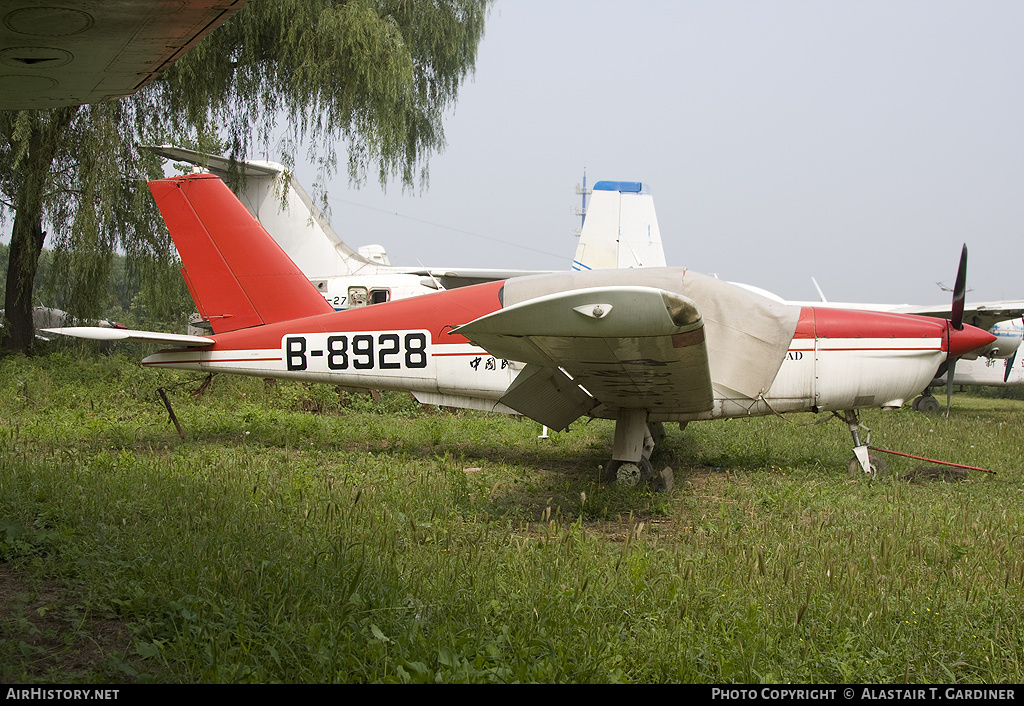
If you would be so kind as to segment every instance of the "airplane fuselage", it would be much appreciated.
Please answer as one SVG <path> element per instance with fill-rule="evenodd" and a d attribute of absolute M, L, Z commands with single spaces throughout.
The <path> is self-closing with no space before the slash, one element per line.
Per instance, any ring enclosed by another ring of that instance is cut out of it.
<path fill-rule="evenodd" d="M 505 280 L 377 305 L 218 334 L 212 347 L 161 351 L 144 359 L 144 365 L 320 382 L 352 388 L 406 390 L 425 403 L 515 412 L 499 402 L 524 366 L 519 362 L 497 358 L 451 329 L 502 309 Z M 866 407 L 896 407 L 925 388 L 951 348 L 948 322 L 930 317 L 806 307 L 790 307 L 781 314 L 796 322 L 789 342 L 771 353 L 780 357 L 771 383 L 755 392 L 732 390 L 712 368 L 713 402 L 701 411 L 680 413 L 650 405 L 651 421 L 684 421 L 747 416 L 778 412 L 843 410 Z M 648 384 L 666 362 L 646 357 L 642 362 Z M 615 410 L 597 406 L 592 416 L 615 418 Z M 596 286 L 612 275 L 589 273 L 589 281 Z M 686 271 L 665 269 L 664 276 L 687 278 Z M 544 275 L 533 278 L 533 288 L 549 286 Z M 709 329 L 708 347 L 712 347 L 716 329 Z M 977 329 L 971 345 L 987 334 Z M 731 287 L 724 283 L 706 282 L 707 287 Z M 645 401 L 637 398 L 636 407 L 645 407 Z"/>

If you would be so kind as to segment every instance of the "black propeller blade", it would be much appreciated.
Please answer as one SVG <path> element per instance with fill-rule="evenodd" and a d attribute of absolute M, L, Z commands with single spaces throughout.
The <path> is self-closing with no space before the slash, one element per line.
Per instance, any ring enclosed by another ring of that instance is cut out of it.
<path fill-rule="evenodd" d="M 963 314 L 965 302 L 966 286 L 967 247 L 964 243 L 962 250 L 961 256 L 953 292 L 953 297 L 951 313 L 951 322 L 954 328 L 961 331 L 963 327 Z"/>
<path fill-rule="evenodd" d="M 950 324 L 958 331 L 963 329 L 963 316 L 966 292 L 967 247 L 964 243 L 953 292 Z M 947 400 L 946 415 L 948 418 L 951 405 L 951 394 L 955 368 L 956 358 L 949 358 L 947 367 L 946 394 Z"/>

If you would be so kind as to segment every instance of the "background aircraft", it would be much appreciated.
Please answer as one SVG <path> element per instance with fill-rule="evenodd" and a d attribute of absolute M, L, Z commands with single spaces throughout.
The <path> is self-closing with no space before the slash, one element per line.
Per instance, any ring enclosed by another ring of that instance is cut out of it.
<path fill-rule="evenodd" d="M 353 249 L 345 243 L 299 182 L 282 164 L 266 161 L 232 162 L 226 158 L 168 145 L 148 148 L 166 159 L 192 164 L 231 183 L 238 182 L 233 191 L 249 212 L 254 216 L 337 311 L 486 282 L 541 272 L 457 267 L 393 266 L 384 247 L 374 244 Z M 666 265 L 653 201 L 648 187 L 640 182 L 600 181 L 594 186 L 572 265 L 575 270 Z M 231 178 L 241 173 L 243 180 Z"/>
<path fill-rule="evenodd" d="M 640 182 L 600 181 L 594 185 L 590 200 L 585 209 L 585 217 L 572 267 L 575 271 L 644 267 L 665 267 L 666 262 L 652 195 L 648 186 Z"/>
<path fill-rule="evenodd" d="M 149 82 L 214 29 L 243 7 L 247 0 L 125 0 L 83 3 L 64 0 L 5 0 L 0 7 L 0 110 L 52 108 L 113 100 L 133 93 Z"/>
<path fill-rule="evenodd" d="M 230 177 L 240 174 L 245 177 L 235 186 L 235 193 L 244 206 L 274 238 L 335 309 L 339 310 L 413 296 L 526 274 L 534 271 L 391 265 L 385 249 L 379 245 L 367 245 L 354 250 L 341 238 L 295 177 L 279 163 L 265 161 L 232 162 L 225 158 L 176 147 L 165 145 L 150 147 L 152 151 L 165 158 L 195 165 L 231 183 L 237 181 Z M 350 284 L 362 291 L 349 292 Z"/>
<path fill-rule="evenodd" d="M 54 337 L 45 333 L 44 329 L 73 326 L 79 323 L 71 314 L 60 309 L 40 306 L 35 306 L 32 311 L 33 325 L 36 331 L 35 336 L 42 341 L 51 341 Z M 91 321 L 90 325 L 106 328 L 114 328 L 125 329 L 126 327 L 122 324 L 104 319 Z M 0 308 L 0 322 L 4 319 L 4 310 Z M 0 323 L 0 329 L 4 328 Z"/>
<path fill-rule="evenodd" d="M 955 369 L 953 385 L 1003 386 L 1013 386 L 1024 385 L 1024 359 L 1020 357 L 1004 361 L 990 358 L 979 358 L 972 360 L 967 359 L 959 361 Z M 932 386 L 946 386 L 946 376 L 942 375 L 933 380 Z"/>
<path fill-rule="evenodd" d="M 193 175 L 150 182 L 151 189 L 184 263 L 183 272 L 197 306 L 216 333 L 207 337 L 98 329 L 63 329 L 56 332 L 91 338 L 148 340 L 181 347 L 147 356 L 143 365 L 317 381 L 346 386 L 408 390 L 424 403 L 518 412 L 558 430 L 584 415 L 616 420 L 613 452 L 605 477 L 634 482 L 642 478 L 658 483 L 649 460 L 662 421 L 681 422 L 802 411 L 840 411 L 854 439 L 856 458 L 866 471 L 874 470 L 867 446 L 860 441 L 857 408 L 898 406 L 925 386 L 941 363 L 992 343 L 993 335 L 953 319 L 787 305 L 738 286 L 680 268 L 619 269 L 544 274 L 497 281 L 338 313 L 216 176 Z"/>

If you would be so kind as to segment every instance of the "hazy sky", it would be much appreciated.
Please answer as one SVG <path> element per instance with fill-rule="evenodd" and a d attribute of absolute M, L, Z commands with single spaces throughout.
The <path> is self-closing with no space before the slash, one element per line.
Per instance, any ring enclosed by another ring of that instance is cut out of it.
<path fill-rule="evenodd" d="M 601 179 L 645 181 L 653 192 L 668 263 L 760 286 L 791 299 L 814 299 L 813 275 L 831 300 L 930 303 L 946 301 L 935 281 L 952 284 L 962 242 L 970 247 L 969 300 L 1024 297 L 1024 40 L 1024 3 L 1013 0 L 848 0 L 630 0 L 498 0 L 489 16 L 473 79 L 466 83 L 445 125 L 448 148 L 431 159 L 429 190 L 409 196 L 393 185 L 385 193 L 373 182 L 355 191 L 341 175 L 329 186 L 332 225 L 351 246 L 382 243 L 394 264 L 552 269 L 570 266 L 581 198 L 574 193 L 586 170 L 588 186 Z"/>

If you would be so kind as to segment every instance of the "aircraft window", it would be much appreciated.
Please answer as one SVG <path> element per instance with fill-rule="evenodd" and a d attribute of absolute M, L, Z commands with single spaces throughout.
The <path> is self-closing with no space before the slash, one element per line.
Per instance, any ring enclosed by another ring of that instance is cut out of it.
<path fill-rule="evenodd" d="M 367 293 L 367 289 L 364 287 L 350 287 L 348 291 L 348 297 L 349 307 L 352 308 L 364 306 L 368 304 Z"/>
<path fill-rule="evenodd" d="M 384 303 L 390 300 L 390 290 L 384 289 L 378 289 L 374 290 L 371 290 L 369 296 L 370 299 L 369 304 L 375 304 Z"/>

